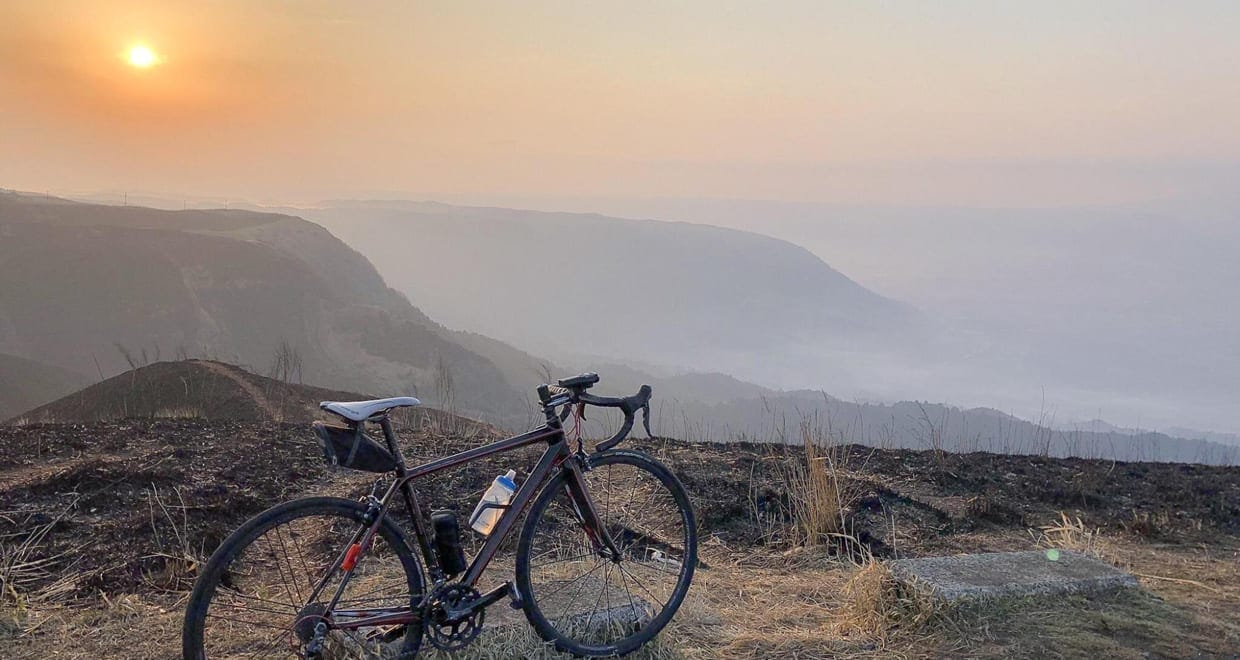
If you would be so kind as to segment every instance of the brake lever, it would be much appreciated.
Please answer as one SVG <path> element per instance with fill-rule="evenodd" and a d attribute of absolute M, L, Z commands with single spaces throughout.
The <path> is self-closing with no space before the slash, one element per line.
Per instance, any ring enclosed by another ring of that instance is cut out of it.
<path fill-rule="evenodd" d="M 643 425 L 649 439 L 654 437 L 651 431 L 649 422 L 650 414 L 650 410 L 649 401 L 646 404 L 642 406 L 643 418 Z"/>

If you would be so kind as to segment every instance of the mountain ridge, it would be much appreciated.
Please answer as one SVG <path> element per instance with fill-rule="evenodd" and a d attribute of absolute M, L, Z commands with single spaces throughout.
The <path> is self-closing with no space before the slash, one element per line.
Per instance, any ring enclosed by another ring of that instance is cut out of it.
<path fill-rule="evenodd" d="M 111 375 L 162 357 L 216 357 L 266 372 L 281 351 L 294 359 L 305 380 L 350 390 L 408 393 L 411 389 L 428 399 L 449 398 L 470 415 L 512 420 L 525 415 L 523 394 L 491 360 L 457 343 L 452 332 L 429 318 L 399 293 L 387 287 L 367 260 L 316 224 L 292 216 L 239 210 L 173 211 L 81 203 L 5 192 L 0 200 L 0 352 L 47 361 L 76 372 Z M 435 392 L 435 382 L 448 383 L 454 392 Z"/>
<path fill-rule="evenodd" d="M 854 372 L 872 354 L 907 354 L 917 351 L 926 338 L 927 322 L 918 310 L 868 290 L 800 246 L 761 234 L 698 224 L 614 218 L 597 214 L 554 213 L 487 207 L 457 207 L 438 203 L 340 202 L 297 210 L 369 257 L 388 281 L 448 326 L 480 333 L 563 363 L 590 359 L 672 365 L 687 371 L 722 371 L 765 384 L 787 386 L 767 377 L 810 354 L 821 364 L 848 363 Z M 850 371 L 825 369 L 818 385 L 839 386 L 836 377 Z"/>

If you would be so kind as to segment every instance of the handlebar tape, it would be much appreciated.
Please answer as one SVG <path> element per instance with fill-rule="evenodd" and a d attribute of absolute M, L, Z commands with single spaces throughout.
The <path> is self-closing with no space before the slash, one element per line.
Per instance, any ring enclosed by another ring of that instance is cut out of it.
<path fill-rule="evenodd" d="M 573 405 L 579 405 L 584 413 L 584 404 L 605 407 L 620 408 L 625 418 L 621 428 L 612 437 L 596 446 L 596 451 L 604 451 L 613 447 L 626 438 L 632 429 L 637 411 L 643 411 L 643 425 L 648 437 L 653 437 L 650 427 L 650 415 L 649 402 L 652 395 L 652 388 L 644 383 L 637 393 L 628 397 L 602 397 L 580 392 L 569 398 L 568 403 L 559 416 L 561 421 L 566 420 Z M 544 384 L 539 386 L 537 390 L 540 399 L 544 405 L 551 403 L 554 395 L 571 394 L 574 390 Z"/>
<path fill-rule="evenodd" d="M 652 393 L 652 388 L 648 385 L 642 385 L 638 392 L 631 396 L 618 399 L 606 399 L 584 395 L 580 398 L 585 402 L 608 407 L 619 407 L 624 414 L 625 419 L 623 424 L 615 435 L 595 447 L 596 451 L 605 451 L 612 448 L 626 438 L 631 430 L 635 420 L 635 413 L 640 409 L 643 413 L 643 425 L 649 437 L 653 437 L 649 425 L 649 403 Z M 599 402 L 595 404 L 591 399 Z"/>

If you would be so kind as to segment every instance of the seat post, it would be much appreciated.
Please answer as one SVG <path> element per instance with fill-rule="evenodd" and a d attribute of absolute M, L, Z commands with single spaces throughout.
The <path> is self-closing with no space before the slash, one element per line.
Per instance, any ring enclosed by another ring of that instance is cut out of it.
<path fill-rule="evenodd" d="M 404 477 L 406 471 L 404 458 L 390 420 L 389 416 L 385 414 L 378 421 L 383 433 L 389 449 L 396 459 L 398 467 L 398 473 L 400 477 Z"/>
<path fill-rule="evenodd" d="M 433 580 L 437 583 L 444 579 L 443 570 L 439 564 L 437 552 L 430 544 L 430 539 L 419 502 L 407 478 L 408 474 L 403 455 L 388 415 L 384 414 L 378 421 L 391 452 L 396 459 L 397 483 L 415 531 L 415 535 L 426 565 Z"/>

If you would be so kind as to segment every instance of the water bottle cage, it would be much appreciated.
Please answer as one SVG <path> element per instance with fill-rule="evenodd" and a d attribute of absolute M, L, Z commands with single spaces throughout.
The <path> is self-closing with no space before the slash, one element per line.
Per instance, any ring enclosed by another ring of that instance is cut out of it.
<path fill-rule="evenodd" d="M 496 509 L 505 512 L 512 507 L 510 504 L 501 504 L 485 501 L 480 503 L 474 514 L 470 516 L 469 521 L 471 529 L 489 510 Z M 483 533 L 476 529 L 474 531 L 486 537 L 490 532 Z M 498 518 L 492 525 L 492 532 L 497 524 L 498 526 Z M 505 513 L 500 513 L 501 518 Z"/>
<path fill-rule="evenodd" d="M 482 515 L 481 514 L 490 509 L 494 509 L 507 510 L 511 508 L 511 504 L 501 504 L 490 502 L 484 502 L 480 503 L 477 515 L 472 518 L 475 520 Z"/>

